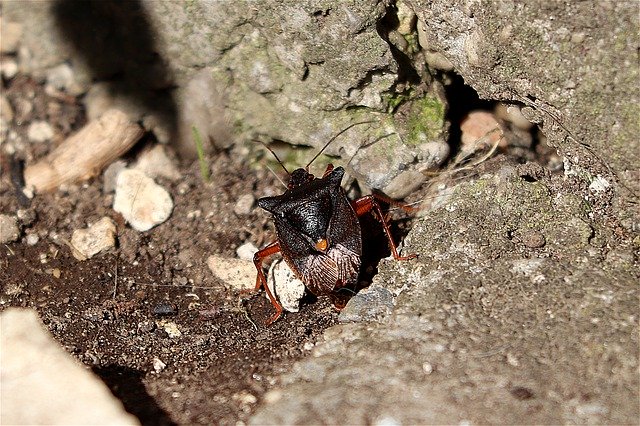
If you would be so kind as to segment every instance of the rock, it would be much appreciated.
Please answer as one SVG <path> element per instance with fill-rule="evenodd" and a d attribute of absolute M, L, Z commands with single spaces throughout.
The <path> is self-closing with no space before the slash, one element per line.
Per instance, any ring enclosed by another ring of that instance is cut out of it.
<path fill-rule="evenodd" d="M 535 125 L 524 117 L 519 106 L 502 103 L 498 103 L 495 108 L 495 113 L 496 117 L 511 123 L 518 128 L 522 130 L 529 130 Z"/>
<path fill-rule="evenodd" d="M 244 260 L 212 255 L 207 260 L 207 265 L 214 275 L 232 289 L 239 290 L 254 289 L 256 281 L 256 268 L 252 261 Z"/>
<path fill-rule="evenodd" d="M 111 392 L 103 382 L 65 352 L 55 340 L 46 332 L 35 311 L 26 309 L 8 308 L 0 314 L 0 385 L 2 389 L 0 404 L 2 408 L 0 415 L 0 424 L 94 424 L 135 425 L 139 424 L 137 419 L 125 411 L 121 403 Z"/>
<path fill-rule="evenodd" d="M 240 246 L 236 250 L 236 254 L 239 259 L 246 260 L 253 260 L 254 254 L 259 250 L 254 244 L 250 242 L 246 242 Z"/>
<path fill-rule="evenodd" d="M 162 145 L 155 145 L 150 148 L 146 149 L 141 152 L 132 168 L 141 171 L 151 178 L 163 177 L 172 180 L 176 180 L 180 179 L 181 175 L 174 161 L 169 158 L 166 147 Z"/>
<path fill-rule="evenodd" d="M 4 94 L 0 94 L 0 118 L 6 121 L 6 123 L 10 123 L 14 117 L 13 108 Z"/>
<path fill-rule="evenodd" d="M 340 323 L 371 321 L 379 320 L 389 314 L 394 309 L 393 296 L 390 291 L 385 288 L 378 286 L 371 286 L 360 291 L 350 299 L 345 307 L 340 313 L 338 319 Z"/>
<path fill-rule="evenodd" d="M 255 202 L 255 197 L 251 193 L 245 194 L 239 197 L 234 207 L 234 211 L 238 216 L 247 215 L 252 212 Z"/>
<path fill-rule="evenodd" d="M 10 216 L 5 214 L 0 214 L 0 244 L 2 244 L 16 241 L 20 236 L 20 231 L 17 220 L 14 216 Z"/>
<path fill-rule="evenodd" d="M 63 91 L 72 96 L 78 96 L 84 93 L 88 90 L 88 84 L 84 84 L 77 80 L 74 70 L 68 63 L 64 63 L 49 69 L 46 72 L 46 89 L 49 94 L 58 91 Z"/>
<path fill-rule="evenodd" d="M 29 125 L 27 134 L 30 142 L 39 143 L 45 142 L 51 140 L 54 135 L 54 130 L 48 122 L 44 121 L 34 121 Z"/>
<path fill-rule="evenodd" d="M 173 201 L 167 191 L 142 172 L 137 170 L 125 169 L 119 173 L 117 180 L 113 207 L 116 212 L 120 213 L 131 226 L 138 231 L 146 231 L 162 223 L 168 219 L 173 209 Z"/>
<path fill-rule="evenodd" d="M 407 196 L 419 188 L 428 178 L 422 173 L 412 170 L 407 170 L 402 172 L 393 179 L 391 181 L 388 185 L 384 187 L 383 192 L 392 199 L 401 199 Z"/>
<path fill-rule="evenodd" d="M 0 58 L 0 75 L 7 80 L 11 80 L 17 74 L 18 70 L 18 64 L 14 59 L 7 57 L 4 58 Z"/>
<path fill-rule="evenodd" d="M 4 19 L 0 18 L 0 53 L 4 54 L 15 53 L 17 50 L 21 40 L 23 31 L 23 24 L 16 22 L 11 22 Z"/>
<path fill-rule="evenodd" d="M 35 221 L 37 217 L 37 213 L 34 209 L 28 208 L 30 209 L 17 209 L 16 216 L 22 226 L 25 227 L 31 226 Z"/>
<path fill-rule="evenodd" d="M 444 141 L 434 141 L 422 144 L 418 146 L 417 158 L 419 162 L 417 166 L 418 171 L 423 172 L 432 170 L 440 166 L 448 159 L 450 152 L 450 146 Z"/>
<path fill-rule="evenodd" d="M 115 247 L 116 239 L 116 227 L 113 221 L 108 217 L 104 217 L 85 229 L 80 229 L 73 232 L 71 240 L 72 250 L 74 257 L 79 260 L 85 260 L 90 258 L 97 254 L 108 250 Z"/>
<path fill-rule="evenodd" d="M 462 149 L 467 152 L 473 152 L 491 146 L 502 138 L 504 134 L 503 130 L 500 124 L 492 113 L 485 111 L 477 110 L 469 113 L 462 121 L 460 126 Z"/>
<path fill-rule="evenodd" d="M 108 166 L 105 170 L 103 174 L 103 192 L 107 194 L 115 191 L 117 178 L 119 173 L 126 168 L 127 164 L 124 160 L 116 160 Z"/>
<path fill-rule="evenodd" d="M 293 312 L 298 312 L 300 301 L 304 295 L 306 287 L 303 282 L 299 280 L 284 260 L 278 259 L 272 263 L 267 276 L 267 284 L 272 293 L 286 311 Z M 265 296 L 267 296 L 265 291 Z"/>

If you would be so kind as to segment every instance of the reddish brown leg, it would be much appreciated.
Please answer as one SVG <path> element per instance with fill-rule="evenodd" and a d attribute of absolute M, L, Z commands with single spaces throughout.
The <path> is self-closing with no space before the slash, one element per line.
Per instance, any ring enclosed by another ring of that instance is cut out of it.
<path fill-rule="evenodd" d="M 417 255 L 413 254 L 406 256 L 400 256 L 397 251 L 397 248 L 393 240 L 391 233 L 381 209 L 380 206 L 373 195 L 369 195 L 356 200 L 351 203 L 357 215 L 361 216 L 371 211 L 381 223 L 387 238 L 393 256 L 395 260 L 409 260 L 417 257 Z"/>
<path fill-rule="evenodd" d="M 333 164 L 329 163 L 331 164 L 328 164 L 326 169 L 324 173 L 323 174 L 322 178 L 324 178 L 332 172 L 334 168 Z"/>
<path fill-rule="evenodd" d="M 253 293 L 258 292 L 262 286 L 265 290 L 265 291 L 276 311 L 274 315 L 266 321 L 266 325 L 269 325 L 276 321 L 281 315 L 283 311 L 283 308 L 275 298 L 268 287 L 262 266 L 262 261 L 267 257 L 276 253 L 280 252 L 280 247 L 278 242 L 274 241 L 261 250 L 255 253 L 253 260 L 257 270 L 256 285 Z M 246 290 L 241 293 L 251 293 L 251 290 Z"/>

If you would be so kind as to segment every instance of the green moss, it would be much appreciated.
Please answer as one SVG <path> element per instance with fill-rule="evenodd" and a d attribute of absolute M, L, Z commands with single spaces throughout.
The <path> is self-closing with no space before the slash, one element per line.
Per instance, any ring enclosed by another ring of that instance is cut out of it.
<path fill-rule="evenodd" d="M 437 138 L 442 133 L 445 115 L 445 107 L 439 100 L 434 97 L 428 95 L 423 98 L 414 101 L 410 109 L 409 116 L 407 122 L 408 136 L 405 143 L 414 146 Z"/>
<path fill-rule="evenodd" d="M 408 45 L 407 47 L 407 51 L 406 53 L 410 54 L 414 54 L 418 52 L 420 49 L 419 43 L 418 42 L 418 38 L 416 33 L 412 33 L 408 34 L 402 36 L 406 41 Z"/>

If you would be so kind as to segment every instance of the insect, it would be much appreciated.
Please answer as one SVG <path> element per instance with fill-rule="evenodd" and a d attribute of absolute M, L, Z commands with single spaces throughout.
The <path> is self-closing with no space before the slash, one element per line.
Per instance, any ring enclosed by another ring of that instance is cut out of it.
<path fill-rule="evenodd" d="M 371 212 L 381 223 L 394 259 L 399 260 L 413 259 L 416 255 L 400 256 L 378 201 L 371 194 L 353 201 L 349 200 L 341 185 L 345 171 L 343 167 L 328 165 L 320 179 L 309 173 L 309 166 L 332 141 L 350 128 L 360 123 L 356 123 L 349 126 L 330 139 L 306 166 L 289 173 L 273 151 L 268 148 L 289 175 L 287 190 L 282 195 L 259 198 L 257 205 L 272 214 L 277 236 L 276 240 L 257 252 L 253 259 L 257 272 L 254 293 L 264 288 L 276 312 L 265 322 L 269 326 L 281 316 L 283 309 L 267 286 L 262 264 L 265 258 L 279 252 L 292 270 L 310 292 L 317 296 L 329 295 L 337 309 L 342 308 L 336 294 L 342 288 L 355 287 L 361 266 L 362 246 L 362 233 L 358 217 Z"/>

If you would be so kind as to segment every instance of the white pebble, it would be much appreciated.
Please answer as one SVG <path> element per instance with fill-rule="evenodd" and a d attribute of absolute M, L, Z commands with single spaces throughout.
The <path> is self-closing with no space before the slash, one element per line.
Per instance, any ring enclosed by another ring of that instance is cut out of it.
<path fill-rule="evenodd" d="M 30 234 L 26 236 L 26 241 L 27 245 L 32 246 L 38 243 L 39 239 L 39 236 L 36 234 Z"/>
<path fill-rule="evenodd" d="M 156 373 L 160 373 L 162 371 L 166 368 L 166 363 L 165 363 L 157 357 L 154 357 L 152 363 L 153 361 L 153 366 L 154 370 Z"/>
<path fill-rule="evenodd" d="M 138 157 L 136 162 L 132 168 L 141 171 L 151 178 L 164 177 L 171 180 L 175 180 L 180 179 L 181 175 L 177 168 L 175 163 L 168 157 L 165 146 L 161 145 L 156 145 L 151 148 L 143 150 Z"/>
<path fill-rule="evenodd" d="M 20 235 L 20 231 L 18 225 L 17 219 L 15 217 L 3 214 L 0 214 L 0 244 L 16 241 Z"/>
<path fill-rule="evenodd" d="M 54 136 L 54 131 L 50 124 L 44 121 L 34 121 L 29 125 L 28 130 L 28 138 L 31 142 L 40 143 L 48 141 Z"/>
<path fill-rule="evenodd" d="M 72 235 L 71 242 L 73 249 L 73 255 L 79 260 L 85 260 L 92 257 L 97 254 L 115 247 L 115 242 L 116 228 L 114 223 L 109 217 L 104 217 L 87 228 L 75 230 Z"/>
<path fill-rule="evenodd" d="M 214 275 L 225 283 L 229 287 L 237 290 L 254 289 L 256 280 L 256 269 L 252 261 L 212 255 L 207 260 L 207 265 Z"/>
<path fill-rule="evenodd" d="M 115 211 L 121 213 L 127 222 L 137 231 L 146 231 L 168 219 L 173 209 L 173 202 L 168 192 L 141 171 L 126 169 L 119 173 L 117 180 L 113 207 Z"/>
<path fill-rule="evenodd" d="M 255 197 L 251 194 L 245 194 L 240 196 L 237 201 L 234 207 L 234 212 L 238 215 L 246 215 L 250 214 L 254 205 L 255 201 Z"/>
<path fill-rule="evenodd" d="M 248 260 L 253 260 L 254 254 L 259 250 L 254 244 L 250 242 L 246 242 L 240 246 L 236 249 L 236 253 L 239 259 Z"/>
<path fill-rule="evenodd" d="M 11 80 L 17 74 L 18 70 L 18 64 L 14 59 L 10 58 L 2 58 L 0 61 L 0 75 L 6 79 Z"/>
<path fill-rule="evenodd" d="M 303 282 L 299 280 L 287 264 L 282 259 L 274 261 L 269 270 L 267 281 L 270 290 L 286 311 L 291 312 L 299 312 L 299 304 L 305 292 L 305 286 Z M 274 288 L 274 281 L 275 283 L 275 291 Z"/>

